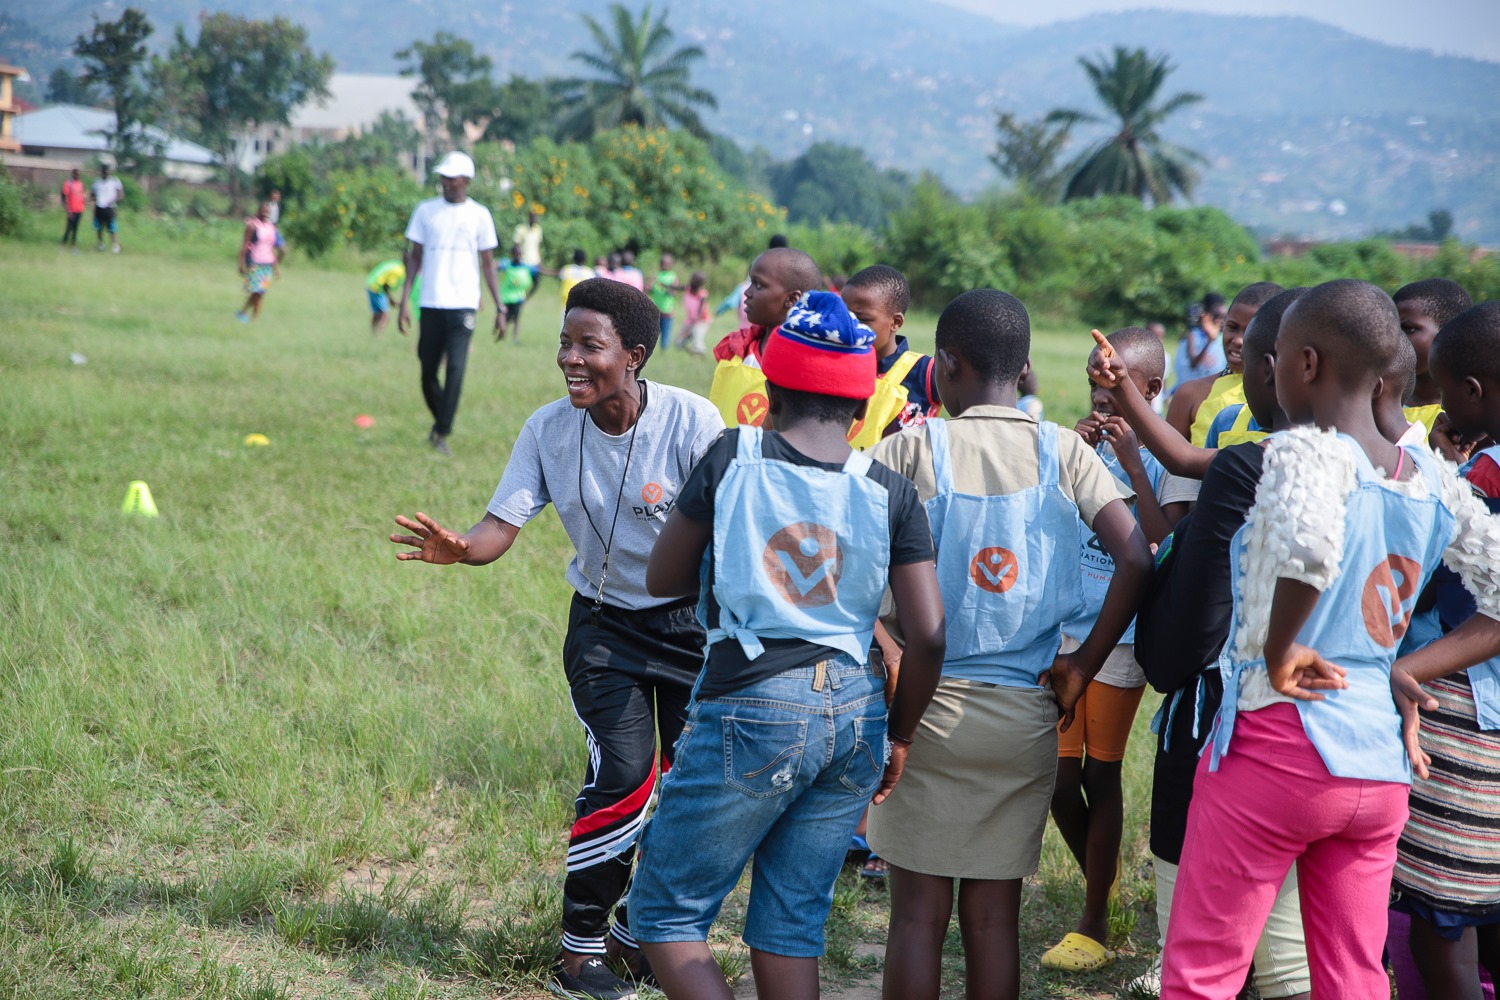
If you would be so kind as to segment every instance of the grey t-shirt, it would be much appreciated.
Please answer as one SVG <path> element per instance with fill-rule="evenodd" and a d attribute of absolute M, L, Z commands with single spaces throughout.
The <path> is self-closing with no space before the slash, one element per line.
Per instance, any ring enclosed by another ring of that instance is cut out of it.
<path fill-rule="evenodd" d="M 717 408 L 705 398 L 679 388 L 649 381 L 646 386 L 646 406 L 633 429 L 618 436 L 607 435 L 565 397 L 540 408 L 525 422 L 487 511 L 510 524 L 524 525 L 552 502 L 576 552 L 565 574 L 570 585 L 591 601 L 598 594 L 607 542 L 614 532 L 604 603 L 635 610 L 668 603 L 645 590 L 645 571 L 651 549 L 693 467 L 725 427 Z M 618 495 L 618 524 L 614 527 Z"/>

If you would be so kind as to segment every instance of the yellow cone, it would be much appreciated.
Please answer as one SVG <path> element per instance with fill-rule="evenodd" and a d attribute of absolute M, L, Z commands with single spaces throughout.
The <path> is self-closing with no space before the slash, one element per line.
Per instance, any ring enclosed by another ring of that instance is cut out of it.
<path fill-rule="evenodd" d="M 159 517 L 159 511 L 154 502 L 149 486 L 143 481 L 132 481 L 129 486 L 121 508 L 123 514 L 147 517 Z"/>
<path fill-rule="evenodd" d="M 252 433 L 247 435 L 243 442 L 245 446 L 265 446 L 270 444 L 269 438 L 262 434 L 258 433 Z"/>

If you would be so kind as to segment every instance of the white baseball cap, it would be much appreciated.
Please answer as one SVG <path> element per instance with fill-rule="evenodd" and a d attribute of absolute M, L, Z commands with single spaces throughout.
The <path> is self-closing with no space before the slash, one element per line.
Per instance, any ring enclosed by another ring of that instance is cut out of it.
<path fill-rule="evenodd" d="M 464 177 L 473 178 L 475 174 L 475 166 L 471 157 L 466 153 L 459 151 L 451 151 L 444 156 L 434 169 L 438 175 L 451 178 L 456 177 Z"/>

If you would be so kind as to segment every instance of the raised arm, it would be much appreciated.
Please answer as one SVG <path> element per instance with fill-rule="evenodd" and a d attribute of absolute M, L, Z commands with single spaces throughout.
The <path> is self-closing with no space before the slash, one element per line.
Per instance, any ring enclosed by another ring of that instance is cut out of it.
<path fill-rule="evenodd" d="M 1215 449 L 1194 448 L 1187 439 L 1153 411 L 1128 374 L 1128 370 L 1119 353 L 1112 350 L 1104 355 L 1102 347 L 1091 353 L 1088 364 L 1088 376 L 1095 384 L 1109 391 L 1117 411 L 1126 420 L 1145 446 L 1169 472 L 1184 478 L 1201 479 L 1217 453 Z M 1096 341 L 1107 346 L 1107 342 L 1098 331 L 1093 331 Z"/>
<path fill-rule="evenodd" d="M 462 536 L 444 527 L 424 513 L 418 511 L 414 521 L 400 514 L 395 519 L 396 523 L 414 534 L 390 534 L 389 539 L 393 543 L 412 547 L 415 551 L 398 551 L 396 558 L 403 561 L 419 561 L 440 565 L 459 563 L 471 565 L 485 565 L 503 556 L 510 549 L 521 528 L 488 513 Z"/>

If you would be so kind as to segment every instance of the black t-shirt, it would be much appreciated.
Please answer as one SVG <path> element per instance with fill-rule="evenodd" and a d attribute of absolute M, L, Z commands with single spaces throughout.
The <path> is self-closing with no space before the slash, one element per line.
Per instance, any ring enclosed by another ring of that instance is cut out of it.
<path fill-rule="evenodd" d="M 736 640 L 724 640 L 710 647 L 698 697 L 707 698 L 724 695 L 788 670 L 816 662 L 837 654 L 837 650 L 801 639 L 764 638 L 764 652 L 751 661 Z M 934 559 L 934 549 L 926 512 L 911 481 L 878 462 L 872 462 L 867 476 L 886 489 L 889 497 L 887 526 L 869 525 L 870 530 L 886 530 L 890 541 L 890 566 L 905 565 Z M 676 511 L 701 523 L 713 523 L 716 490 L 737 454 L 738 429 L 727 430 L 698 462 L 678 496 Z M 798 452 L 776 431 L 767 431 L 763 439 L 763 455 L 769 459 L 836 472 L 841 470 L 842 465 L 818 462 Z M 710 575 L 704 590 L 709 629 L 717 627 L 720 609 L 712 593 L 713 548 L 711 540 L 708 552 Z"/>

